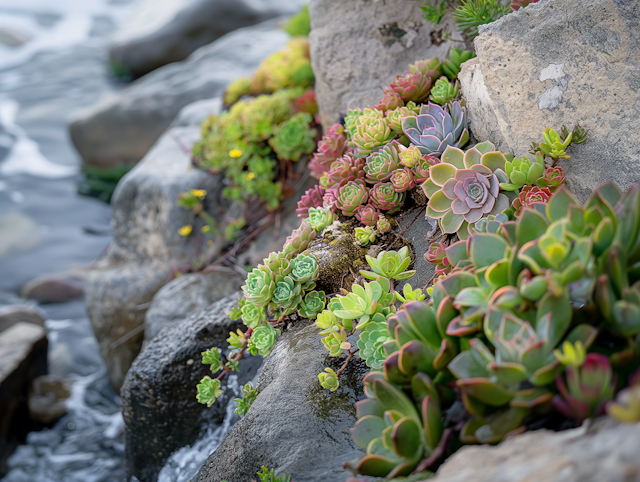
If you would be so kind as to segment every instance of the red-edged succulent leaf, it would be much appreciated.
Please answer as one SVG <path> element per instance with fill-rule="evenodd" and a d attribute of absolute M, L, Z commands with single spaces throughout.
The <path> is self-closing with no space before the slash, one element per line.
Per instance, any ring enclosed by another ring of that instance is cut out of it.
<path fill-rule="evenodd" d="M 367 415 L 357 421 L 355 425 L 351 430 L 352 436 L 356 444 L 361 447 L 366 449 L 370 442 L 375 439 L 380 437 L 382 432 L 386 427 L 384 419 L 373 415 Z"/>

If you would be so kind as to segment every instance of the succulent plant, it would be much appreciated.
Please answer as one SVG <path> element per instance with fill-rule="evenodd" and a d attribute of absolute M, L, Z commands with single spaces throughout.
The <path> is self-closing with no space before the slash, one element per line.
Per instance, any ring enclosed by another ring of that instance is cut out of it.
<path fill-rule="evenodd" d="M 476 55 L 470 51 L 462 50 L 458 48 L 454 48 L 449 51 L 448 56 L 450 60 L 445 60 L 442 66 L 443 73 L 452 81 L 456 79 L 460 71 L 461 64 L 475 57 Z"/>
<path fill-rule="evenodd" d="M 416 183 L 420 183 L 425 182 L 429 177 L 430 167 L 441 162 L 439 158 L 432 156 L 427 155 L 423 155 L 414 165 L 412 169 Z"/>
<path fill-rule="evenodd" d="M 431 264 L 436 266 L 436 275 L 441 276 L 449 273 L 452 269 L 446 254 L 446 250 L 448 246 L 441 242 L 437 243 L 432 243 L 429 247 L 428 251 L 424 254 L 424 259 Z"/>
<path fill-rule="evenodd" d="M 224 102 L 227 106 L 236 102 L 243 96 L 250 93 L 251 79 L 246 77 L 241 77 L 231 82 L 227 87 L 224 94 Z"/>
<path fill-rule="evenodd" d="M 318 144 L 318 148 L 308 165 L 314 177 L 319 178 L 323 173 L 328 172 L 333 162 L 338 158 L 344 155 L 348 149 L 347 142 L 347 138 L 344 126 L 337 123 L 329 127 L 326 133 Z"/>
<path fill-rule="evenodd" d="M 361 179 L 354 181 L 350 181 L 341 187 L 337 189 L 336 202 L 337 206 L 341 210 L 343 215 L 348 216 L 354 216 L 360 206 L 365 204 L 369 198 L 369 190 Z"/>
<path fill-rule="evenodd" d="M 283 249 L 283 253 L 286 255 L 291 255 L 299 253 L 308 247 L 309 242 L 315 238 L 316 232 L 310 225 L 306 219 L 303 219 L 299 228 L 293 231 L 291 235 L 287 237 Z"/>
<path fill-rule="evenodd" d="M 422 152 L 418 148 L 414 146 L 407 147 L 400 145 L 399 148 L 399 152 L 400 164 L 406 167 L 413 168 L 414 166 L 423 156 Z"/>
<path fill-rule="evenodd" d="M 281 331 L 275 328 L 269 323 L 265 323 L 254 329 L 251 337 L 248 342 L 248 352 L 255 356 L 258 353 L 264 357 L 268 356 L 275 346 L 277 339 L 280 335 Z"/>
<path fill-rule="evenodd" d="M 522 188 L 525 184 L 530 185 L 534 185 L 540 178 L 545 173 L 544 160 L 541 155 L 537 155 L 534 161 L 529 160 L 525 155 L 520 159 L 514 159 L 505 163 L 505 171 L 509 182 L 500 184 L 501 189 L 509 191 L 515 191 Z"/>
<path fill-rule="evenodd" d="M 547 128 L 543 134 L 544 142 L 539 145 L 541 152 L 546 156 L 552 157 L 555 161 L 562 158 L 565 159 L 571 157 L 564 151 L 571 143 L 573 134 L 569 133 L 566 139 L 563 140 L 555 130 Z"/>
<path fill-rule="evenodd" d="M 508 208 L 510 203 L 506 195 L 500 192 L 500 183 L 508 180 L 504 170 L 507 160 L 501 152 L 492 152 L 493 144 L 483 142 L 466 152 L 449 146 L 442 156 L 442 162 L 430 167 L 430 177 L 422 187 L 429 200 L 426 215 L 438 219 L 443 233 L 452 233 L 459 232 L 464 223 L 474 223 L 484 216 L 497 214 Z"/>
<path fill-rule="evenodd" d="M 393 339 L 389 334 L 385 317 L 380 314 L 384 321 L 377 322 L 373 321 L 368 323 L 360 335 L 358 343 L 359 353 L 360 358 L 365 359 L 366 365 L 375 370 L 381 369 L 386 355 L 383 349 L 383 344 Z"/>
<path fill-rule="evenodd" d="M 403 118 L 402 123 L 403 132 L 422 153 L 438 157 L 442 154 L 447 147 L 463 147 L 468 142 L 469 138 L 467 127 L 467 114 L 466 107 L 462 107 L 457 100 L 450 104 L 443 107 L 430 102 L 421 107 L 420 114 L 414 117 Z"/>
<path fill-rule="evenodd" d="M 366 226 L 364 227 L 359 227 L 355 228 L 355 232 L 354 234 L 356 242 L 362 247 L 366 246 L 371 243 L 375 242 L 376 238 L 376 233 L 373 226 Z"/>
<path fill-rule="evenodd" d="M 205 376 L 197 386 L 197 393 L 196 397 L 199 403 L 206 404 L 209 408 L 215 403 L 216 399 L 222 396 L 224 392 L 220 389 L 221 384 L 220 380 L 214 379 L 208 376 Z"/>
<path fill-rule="evenodd" d="M 401 169 L 396 169 L 392 174 L 390 180 L 396 192 L 401 193 L 405 192 L 414 188 L 415 186 L 415 182 L 412 171 L 409 168 L 405 167 Z"/>
<path fill-rule="evenodd" d="M 347 320 L 358 320 L 357 329 L 363 329 L 374 314 L 382 312 L 393 300 L 395 296 L 390 292 L 390 284 L 388 279 L 380 277 L 373 281 L 364 283 L 364 287 L 356 284 L 352 284 L 352 292 L 344 296 L 339 296 L 335 299 L 339 305 L 340 309 L 333 310 L 334 315 L 339 318 Z"/>
<path fill-rule="evenodd" d="M 365 179 L 368 183 L 373 184 L 380 182 L 384 182 L 389 180 L 393 172 L 398 166 L 400 161 L 398 153 L 398 143 L 394 141 L 381 148 L 376 149 L 366 158 L 364 166 Z"/>
<path fill-rule="evenodd" d="M 478 233 L 497 233 L 501 226 L 505 223 L 509 221 L 509 217 L 503 213 L 499 213 L 495 215 L 490 215 L 479 220 L 474 224 L 470 231 L 471 234 Z"/>
<path fill-rule="evenodd" d="M 567 340 L 562 344 L 562 351 L 559 349 L 554 350 L 554 355 L 559 362 L 566 366 L 580 367 L 584 364 L 586 357 L 586 349 L 581 341 L 579 340 L 574 344 Z"/>
<path fill-rule="evenodd" d="M 393 132 L 397 134 L 402 135 L 402 118 L 410 116 L 414 116 L 419 113 L 420 107 L 413 102 L 409 102 L 404 106 L 398 107 L 394 109 L 386 111 L 386 119 L 390 128 L 391 128 Z"/>
<path fill-rule="evenodd" d="M 538 0 L 512 0 L 512 2 L 510 6 L 512 10 L 512 11 L 516 11 L 529 5 L 533 3 L 537 3 Z"/>
<path fill-rule="evenodd" d="M 323 199 L 323 206 L 328 208 L 335 212 L 338 210 L 337 195 L 338 189 L 326 190 Z"/>
<path fill-rule="evenodd" d="M 537 204 L 544 204 L 548 202 L 552 195 L 550 189 L 545 187 L 529 186 L 524 186 L 517 198 L 513 201 L 512 205 L 516 216 L 519 216 L 523 208 L 528 207 L 533 207 Z"/>
<path fill-rule="evenodd" d="M 544 187 L 549 188 L 550 191 L 553 192 L 559 187 L 565 183 L 565 175 L 563 169 L 560 167 L 550 167 L 545 170 L 543 178 L 538 179 L 537 183 L 536 183 L 538 187 Z"/>
<path fill-rule="evenodd" d="M 382 233 L 387 233 L 392 230 L 390 229 L 392 228 L 391 224 L 387 218 L 383 215 L 380 215 L 376 224 L 377 229 Z"/>
<path fill-rule="evenodd" d="M 620 391 L 617 396 L 615 402 L 610 402 L 607 406 L 607 410 L 608 414 L 620 422 L 625 423 L 637 423 L 640 419 L 640 385 L 636 384 Z"/>
<path fill-rule="evenodd" d="M 457 81 L 451 83 L 445 76 L 436 81 L 434 86 L 431 91 L 430 100 L 442 106 L 456 99 L 459 94 L 459 82 Z"/>
<path fill-rule="evenodd" d="M 316 186 L 308 190 L 305 193 L 298 202 L 296 211 L 299 217 L 305 218 L 309 216 L 309 209 L 314 208 L 323 207 L 323 200 L 324 190 L 320 186 Z"/>
<path fill-rule="evenodd" d="M 553 402 L 555 408 L 568 417 L 574 418 L 580 422 L 587 418 L 603 414 L 607 403 L 614 397 L 615 381 L 609 360 L 606 356 L 589 352 L 582 367 L 569 367 L 566 372 L 567 380 L 566 386 L 560 374 L 556 379 L 558 389 L 561 394 L 554 397 Z"/>
<path fill-rule="evenodd" d="M 309 208 L 309 223 L 312 229 L 313 229 L 317 232 L 321 232 L 335 220 L 335 216 L 330 208 L 319 207 L 317 208 Z"/>
<path fill-rule="evenodd" d="M 322 342 L 332 358 L 333 357 L 341 356 L 340 355 L 344 350 L 348 350 L 351 348 L 351 344 L 347 340 L 347 332 L 343 327 L 338 330 L 333 330 L 328 333 L 326 337 L 322 338 Z"/>
<path fill-rule="evenodd" d="M 234 413 L 244 416 L 254 401 L 258 394 L 258 390 L 249 383 L 246 383 L 241 389 L 242 398 L 235 398 L 234 400 L 237 404 Z"/>
<path fill-rule="evenodd" d="M 337 375 L 333 369 L 329 368 L 325 368 L 324 372 L 319 374 L 318 378 L 322 387 L 328 389 L 332 392 L 336 391 L 339 387 L 339 383 Z"/>
<path fill-rule="evenodd" d="M 259 307 L 251 303 L 246 303 L 242 306 L 241 311 L 243 323 L 251 328 L 256 327 L 260 322 L 265 321 L 266 315 L 264 307 Z"/>
<path fill-rule="evenodd" d="M 269 307 L 274 311 L 278 311 L 284 315 L 289 315 L 295 312 L 302 299 L 303 291 L 300 283 L 296 282 L 292 277 L 287 275 L 288 276 L 278 276 L 276 283 L 276 287 Z"/>
<path fill-rule="evenodd" d="M 384 117 L 381 111 L 376 109 L 348 109 L 347 114 L 344 119 L 344 127 L 348 134 L 348 137 L 352 138 L 356 131 L 357 127 L 360 123 L 365 122 L 360 119 L 363 117 L 371 117 L 380 119 Z M 366 114 L 365 110 L 367 110 Z"/>
<path fill-rule="evenodd" d="M 581 144 L 585 142 L 589 131 L 581 128 L 579 124 L 576 124 L 573 129 L 571 133 L 572 135 L 571 140 L 571 144 Z M 560 137 L 563 139 L 567 139 L 570 133 L 564 124 L 561 129 Z"/>
<path fill-rule="evenodd" d="M 317 262 L 317 259 L 314 254 L 306 254 L 302 253 L 295 258 L 291 264 L 291 278 L 298 283 L 308 285 L 313 282 L 317 278 L 319 271 L 319 266 Z"/>
<path fill-rule="evenodd" d="M 407 70 L 403 75 L 396 75 L 394 81 L 390 84 L 388 89 L 383 92 L 388 93 L 397 93 L 404 103 L 411 101 L 418 103 L 426 100 L 430 92 L 432 79 L 424 75 L 419 71 L 412 72 Z"/>
<path fill-rule="evenodd" d="M 421 72 L 424 76 L 429 77 L 434 81 L 442 75 L 442 62 L 436 57 L 431 59 L 421 60 L 409 65 L 409 70 L 412 72 Z"/>
<path fill-rule="evenodd" d="M 404 105 L 402 98 L 395 91 L 391 91 L 389 92 L 385 92 L 382 98 L 378 101 L 379 103 L 374 107 L 377 109 L 385 113 L 390 110 L 393 110 Z"/>
<path fill-rule="evenodd" d="M 416 271 L 412 270 L 405 271 L 412 261 L 408 253 L 408 247 L 406 246 L 397 251 L 381 251 L 376 258 L 366 255 L 366 259 L 372 271 L 367 271 L 361 270 L 360 274 L 369 279 L 376 279 L 380 277 L 399 281 L 408 279 L 414 275 Z"/>
<path fill-rule="evenodd" d="M 347 154 L 334 161 L 327 175 L 328 177 L 326 189 L 334 189 L 344 185 L 348 182 L 364 178 L 364 167 L 365 163 L 364 159 L 355 158 Z"/>
<path fill-rule="evenodd" d="M 309 90 L 294 100 L 294 112 L 298 113 L 302 112 L 307 113 L 313 116 L 318 113 L 318 107 L 317 105 L 315 91 Z"/>
<path fill-rule="evenodd" d="M 314 138 L 317 130 L 310 128 L 312 116 L 304 111 L 294 115 L 286 121 L 275 131 L 275 135 L 269 139 L 269 143 L 278 157 L 285 160 L 298 161 L 302 154 L 313 152 L 315 145 Z"/>
<path fill-rule="evenodd" d="M 360 205 L 355 214 L 356 218 L 365 226 L 375 226 L 379 218 L 380 214 L 379 210 L 370 204 Z"/>
<path fill-rule="evenodd" d="M 391 212 L 396 211 L 401 208 L 404 203 L 406 196 L 404 192 L 400 193 L 396 191 L 394 185 L 389 182 L 374 184 L 369 193 L 370 197 L 370 201 L 372 205 L 379 209 Z"/>
<path fill-rule="evenodd" d="M 263 307 L 267 305 L 271 299 L 275 290 L 275 280 L 271 271 L 263 265 L 259 265 L 258 267 L 253 269 L 248 275 L 244 285 L 242 287 L 245 298 L 248 303 L 257 307 Z"/>
<path fill-rule="evenodd" d="M 307 293 L 298 307 L 298 314 L 302 317 L 310 319 L 315 319 L 319 313 L 323 311 L 326 303 L 324 291 L 312 291 Z"/>
<path fill-rule="evenodd" d="M 220 359 L 220 353 L 217 347 L 213 348 L 201 353 L 202 359 L 202 364 L 210 365 L 210 369 L 212 373 L 216 373 L 224 366 Z"/>
<path fill-rule="evenodd" d="M 421 289 L 418 288 L 414 290 L 412 286 L 408 283 L 406 283 L 403 288 L 402 295 L 398 292 L 395 292 L 396 297 L 402 304 L 412 301 L 420 301 L 425 300 L 426 296 Z"/>
<path fill-rule="evenodd" d="M 371 118 L 366 121 L 359 124 L 352 138 L 353 143 L 357 149 L 360 156 L 364 157 L 372 152 L 374 148 L 382 146 L 386 144 L 396 136 L 395 132 L 390 129 L 387 119 L 383 118 Z"/>

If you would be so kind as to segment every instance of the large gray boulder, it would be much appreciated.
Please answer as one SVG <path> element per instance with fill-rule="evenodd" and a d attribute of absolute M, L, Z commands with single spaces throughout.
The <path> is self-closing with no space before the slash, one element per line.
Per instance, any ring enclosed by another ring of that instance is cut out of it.
<path fill-rule="evenodd" d="M 337 371 L 345 358 L 331 359 L 320 341 L 319 330 L 312 322 L 303 321 L 283 334 L 266 362 L 257 384 L 260 393 L 247 413 L 231 430 L 201 468 L 193 482 L 244 482 L 254 479 L 262 464 L 275 469 L 277 474 L 290 474 L 296 482 L 344 481 L 351 475 L 342 469 L 341 463 L 362 455 L 361 450 L 354 444 L 349 430 L 356 422 L 354 402 L 363 397 L 361 380 L 369 370 L 360 359 L 354 357 L 341 377 L 340 388 L 333 393 L 320 387 L 317 375 L 329 366 Z"/>
<path fill-rule="evenodd" d="M 420 3 L 412 0 L 389 0 L 381 1 L 359 0 L 312 0 L 310 4 L 310 14 L 312 30 L 310 37 L 311 58 L 316 80 L 315 87 L 322 123 L 326 126 L 338 121 L 341 114 L 346 114 L 347 108 L 360 108 L 375 104 L 382 95 L 381 88 L 389 84 L 395 75 L 407 70 L 409 64 L 415 61 L 435 57 L 444 57 L 450 48 L 460 46 L 459 42 L 444 40 L 443 35 L 448 33 L 458 38 L 457 30 L 452 18 L 446 16 L 438 27 L 430 24 L 423 18 Z"/>
<path fill-rule="evenodd" d="M 264 58 L 283 47 L 290 37 L 278 27 L 278 20 L 274 19 L 255 26 L 237 30 L 198 50 L 184 61 L 165 66 L 145 76 L 119 92 L 103 98 L 94 105 L 74 114 L 69 125 L 71 138 L 85 165 L 107 168 L 125 165 L 132 166 L 142 159 L 154 143 L 171 123 L 183 107 L 198 100 L 207 99 L 221 95 L 229 82 L 240 76 L 250 76 Z"/>
<path fill-rule="evenodd" d="M 638 38 L 640 3 L 611 0 L 542 0 L 480 29 L 480 34 L 475 41 L 477 60 L 465 63 L 460 76 L 462 91 L 469 109 L 471 130 L 479 141 L 490 140 L 503 150 L 519 157 L 529 151 L 532 141 L 541 142 L 544 129 L 548 127 L 558 130 L 564 125 L 571 129 L 576 122 L 590 131 L 585 144 L 570 147 L 571 158 L 558 162 L 566 174 L 571 189 L 583 200 L 601 183 L 613 179 L 622 189 L 640 180 L 640 143 L 636 134 L 640 128 L 640 44 Z"/>
<path fill-rule="evenodd" d="M 164 65 L 182 60 L 197 49 L 234 30 L 252 25 L 276 17 L 295 13 L 304 4 L 302 0 L 146 0 L 138 5 L 133 13 L 122 24 L 112 38 L 109 53 L 110 61 L 136 78 L 148 73 Z"/>
<path fill-rule="evenodd" d="M 143 349 L 129 371 L 121 391 L 123 416 L 125 423 L 126 445 L 126 466 L 129 476 L 135 475 L 140 482 L 153 482 L 172 452 L 194 442 L 205 425 L 212 423 L 219 423 L 224 419 L 227 402 L 235 396 L 234 391 L 223 383 L 224 395 L 210 408 L 196 401 L 196 386 L 203 377 L 211 374 L 208 366 L 201 363 L 201 352 L 213 347 L 219 347 L 226 353 L 228 333 L 242 327 L 241 321 L 233 321 L 226 316 L 237 303 L 239 292 L 218 301 L 204 310 L 189 317 L 180 323 L 165 329 Z M 249 357 L 241 360 L 239 371 L 233 374 L 238 377 L 237 382 L 242 385 L 253 379 L 262 361 L 260 357 Z"/>

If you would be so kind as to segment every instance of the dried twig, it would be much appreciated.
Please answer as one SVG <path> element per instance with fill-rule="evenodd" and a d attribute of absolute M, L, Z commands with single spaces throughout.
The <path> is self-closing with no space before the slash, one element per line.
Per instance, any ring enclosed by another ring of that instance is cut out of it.
<path fill-rule="evenodd" d="M 340 376 L 341 374 L 346 368 L 348 364 L 354 355 L 356 353 L 360 350 L 357 348 L 353 351 L 349 351 L 349 355 L 340 369 L 336 372 L 336 376 Z"/>

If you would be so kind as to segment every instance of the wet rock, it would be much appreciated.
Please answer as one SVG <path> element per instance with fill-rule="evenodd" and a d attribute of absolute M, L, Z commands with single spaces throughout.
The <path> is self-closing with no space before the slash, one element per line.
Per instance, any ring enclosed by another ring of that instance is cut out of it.
<path fill-rule="evenodd" d="M 283 334 L 273 352 L 268 358 L 258 381 L 259 394 L 244 418 L 235 425 L 200 470 L 193 482 L 241 482 L 252 480 L 262 465 L 276 469 L 277 474 L 290 474 L 296 482 L 343 481 L 350 475 L 341 468 L 341 463 L 363 454 L 353 442 L 349 429 L 356 423 L 354 402 L 363 397 L 361 379 L 369 371 L 364 363 L 355 356 L 341 378 L 340 388 L 332 393 L 320 386 L 317 376 L 326 366 L 337 370 L 344 360 L 329 358 L 320 340 L 319 329 L 314 325 L 305 321 Z"/>
<path fill-rule="evenodd" d="M 293 14 L 305 3 L 300 0 L 201 0 L 147 0 L 140 3 L 132 14 L 120 27 L 112 38 L 109 53 L 109 60 L 136 78 L 169 63 L 180 61 L 199 48 L 236 29 L 249 26 L 278 16 Z"/>
<path fill-rule="evenodd" d="M 381 88 L 393 80 L 395 75 L 404 72 L 413 61 L 434 57 L 444 57 L 451 47 L 460 47 L 459 43 L 445 40 L 443 36 L 448 33 L 458 36 L 454 20 L 447 15 L 438 27 L 428 23 L 423 17 L 419 3 L 409 0 L 388 0 L 384 1 L 354 0 L 347 2 L 340 0 L 311 0 L 310 9 L 312 31 L 310 35 L 311 57 L 316 80 L 315 87 L 322 123 L 326 126 L 338 121 L 341 114 L 346 114 L 347 107 L 356 108 L 373 105 L 382 95 Z"/>
<path fill-rule="evenodd" d="M 26 299 L 36 300 L 42 303 L 64 303 L 82 297 L 84 280 L 79 276 L 67 273 L 60 274 L 44 275 L 31 281 L 24 285 L 21 291 L 21 296 Z"/>
<path fill-rule="evenodd" d="M 129 476 L 134 475 L 142 482 L 155 481 L 158 473 L 172 452 L 195 441 L 202 427 L 209 422 L 220 423 L 224 417 L 227 403 L 234 395 L 232 389 L 226 389 L 225 395 L 210 408 L 198 403 L 195 396 L 197 384 L 201 378 L 210 373 L 209 368 L 201 363 L 201 352 L 215 346 L 226 350 L 229 331 L 236 330 L 242 325 L 240 321 L 231 321 L 227 315 L 237 303 L 240 292 L 212 304 L 206 309 L 172 326 L 167 327 L 145 347 L 132 366 L 121 389 L 123 413 L 126 429 L 126 465 Z M 240 371 L 235 373 L 240 384 L 246 383 L 254 377 L 262 359 L 258 357 L 249 357 L 240 362 Z"/>
<path fill-rule="evenodd" d="M 37 378 L 32 382 L 28 400 L 29 408 L 29 412 L 32 420 L 45 425 L 49 425 L 61 417 L 67 412 L 66 405 L 66 400 L 71 396 L 71 386 L 73 381 L 69 379 L 63 379 L 54 375 L 45 375 Z"/>
<path fill-rule="evenodd" d="M 640 462 L 637 456 L 637 447 L 640 440 L 640 424 L 620 425 L 610 419 L 597 420 L 593 426 L 558 432 L 543 430 L 527 433 L 510 438 L 496 446 L 466 446 L 450 457 L 431 480 L 435 482 L 461 482 L 471 480 L 478 482 L 510 482 L 528 480 L 542 480 L 552 482 L 587 482 L 640 480 Z"/>
<path fill-rule="evenodd" d="M 143 340 L 145 308 L 161 287 L 167 282 L 172 267 L 190 263 L 196 251 L 197 235 L 184 237 L 177 234 L 180 227 L 195 222 L 193 213 L 178 207 L 176 201 L 180 193 L 196 187 L 207 190 L 208 196 L 205 200 L 205 210 L 217 219 L 226 205 L 225 200 L 217 197 L 221 190 L 221 179 L 192 168 L 190 154 L 183 149 L 184 145 L 191 146 L 200 135 L 199 127 L 180 127 L 169 130 L 158 142 L 141 163 L 125 176 L 119 184 L 112 201 L 114 237 L 103 256 L 98 259 L 88 274 L 85 288 L 87 309 L 111 383 L 118 391 L 126 373 L 139 351 Z"/>
<path fill-rule="evenodd" d="M 196 101 L 221 95 L 228 83 L 238 77 L 251 75 L 261 60 L 285 45 L 288 35 L 278 27 L 278 21 L 274 19 L 255 26 L 237 30 L 196 51 L 187 60 L 168 65 L 136 81 L 118 93 L 107 96 L 94 105 L 74 114 L 69 127 L 72 141 L 82 157 L 85 166 L 95 166 L 105 168 L 136 164 L 147 152 L 183 107 Z"/>
<path fill-rule="evenodd" d="M 0 333 L 0 476 L 4 475 L 6 468 L 6 459 L 17 443 L 24 442 L 27 432 L 32 429 L 33 424 L 29 416 L 27 404 L 27 396 L 30 383 L 37 377 L 46 373 L 47 369 L 47 351 L 48 343 L 44 327 L 32 323 L 20 322 Z"/>
<path fill-rule="evenodd" d="M 222 271 L 214 271 L 202 274 L 200 273 L 186 274 L 175 279 L 163 286 L 154 297 L 149 308 L 146 312 L 144 326 L 145 340 L 150 341 L 164 328 L 181 322 L 191 314 L 201 311 L 214 302 L 236 293 L 244 281 L 244 277 L 228 268 Z"/>
<path fill-rule="evenodd" d="M 640 126 L 640 76 L 637 69 L 640 58 L 640 47 L 637 36 L 640 14 L 640 3 L 609 0 L 543 0 L 484 27 L 475 41 L 478 60 L 462 66 L 461 85 L 470 113 L 470 127 L 478 141 L 490 140 L 507 152 L 520 156 L 528 152 L 532 141 L 542 142 L 541 134 L 547 126 L 559 130 L 564 123 L 570 129 L 577 123 L 589 130 L 587 142 L 570 148 L 571 157 L 558 163 L 564 170 L 572 190 L 583 200 L 602 182 L 613 179 L 622 189 L 637 181 L 640 164 L 640 148 L 636 134 Z"/>
<path fill-rule="evenodd" d="M 37 311 L 30 307 L 22 305 L 12 305 L 0 308 L 0 332 L 1 332 L 20 322 L 31 323 L 40 326 L 44 326 L 45 318 Z"/>

